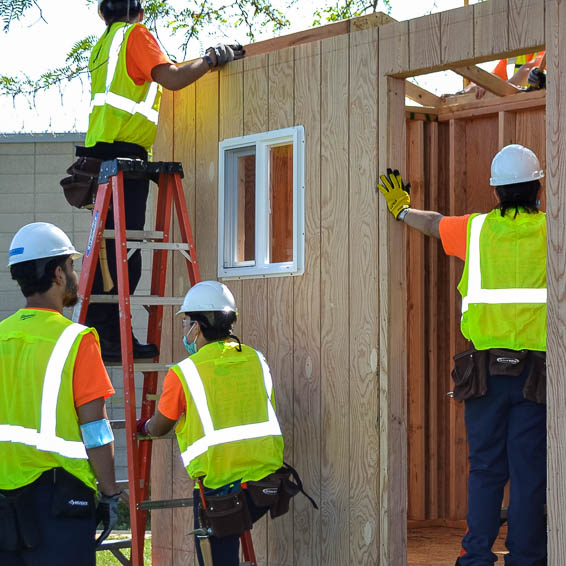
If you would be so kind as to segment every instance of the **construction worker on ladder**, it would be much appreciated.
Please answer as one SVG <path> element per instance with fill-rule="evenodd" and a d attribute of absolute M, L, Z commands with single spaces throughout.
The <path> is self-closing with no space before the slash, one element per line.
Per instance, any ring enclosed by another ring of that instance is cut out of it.
<path fill-rule="evenodd" d="M 38 222 L 23 226 L 13 238 L 9 251 L 9 264 L 13 280 L 17 281 L 26 300 L 26 306 L 0 323 L 0 562 L 1 566 L 95 565 L 95 529 L 100 519 L 105 529 L 98 542 L 107 537 L 117 520 L 118 487 L 115 482 L 113 436 L 106 414 L 105 399 L 115 393 L 102 361 L 95 330 L 72 322 L 63 316 L 63 309 L 74 304 L 77 298 L 77 277 L 72 261 L 81 256 L 63 231 L 50 223 Z M 100 494 L 96 509 L 97 480 Z"/>
<path fill-rule="evenodd" d="M 437 212 L 411 209 L 409 193 L 398 171 L 388 171 L 378 186 L 395 218 L 426 234 L 441 239 L 445 252 L 466 261 L 458 288 L 462 296 L 461 331 L 471 342 L 471 349 L 455 357 L 454 382 L 454 399 L 465 401 L 465 415 L 469 453 L 467 532 L 462 543 L 464 551 L 456 563 L 460 566 L 487 566 L 498 559 L 491 549 L 500 528 L 500 514 L 505 484 L 510 480 L 510 503 L 508 511 L 507 566 L 542 566 L 547 564 L 546 528 L 544 514 L 546 495 L 546 215 L 538 210 L 540 182 L 544 175 L 536 155 L 530 150 L 517 144 L 504 147 L 492 160 L 490 183 L 495 189 L 500 205 L 487 214 L 474 214 L 457 217 L 446 217 Z"/>
<path fill-rule="evenodd" d="M 288 502 L 276 501 L 282 478 L 286 489 L 295 486 L 285 480 L 291 468 L 283 467 L 283 439 L 276 414 L 271 374 L 263 354 L 243 344 L 231 332 L 237 317 L 235 299 L 227 286 L 215 281 L 203 281 L 188 290 L 179 314 L 183 314 L 184 344 L 190 356 L 172 368 L 166 376 L 157 411 L 151 419 L 138 421 L 138 433 L 160 436 L 169 432 L 180 417 L 176 432 L 183 462 L 189 476 L 200 484 L 201 493 L 195 491 L 194 504 L 195 528 L 211 528 L 213 536 L 195 539 L 199 565 L 204 564 L 200 541 L 210 541 L 212 563 L 218 566 L 238 566 L 238 537 L 270 509 L 272 518 L 288 510 Z M 218 523 L 213 515 L 215 508 L 221 506 L 226 522 Z"/>
<path fill-rule="evenodd" d="M 205 56 L 188 63 L 176 65 L 163 53 L 154 37 L 141 22 L 144 14 L 140 0 L 98 0 L 99 14 L 107 26 L 105 31 L 92 50 L 89 62 L 91 78 L 91 107 L 85 147 L 77 147 L 77 157 L 84 159 L 110 160 L 121 157 L 147 160 L 156 136 L 162 88 L 177 90 L 189 85 L 208 72 L 244 55 L 244 50 L 238 45 L 217 45 L 206 50 Z M 108 361 L 121 360 L 118 309 L 116 304 L 97 304 L 89 305 L 86 322 L 99 332 L 103 358 Z M 124 182 L 124 193 L 127 230 L 144 230 L 149 180 L 126 178 Z M 116 293 L 115 240 L 107 240 L 104 249 L 107 259 L 99 262 L 92 289 L 93 294 Z M 138 248 L 128 260 L 130 294 L 134 293 L 141 276 L 141 252 Z M 153 358 L 159 353 L 153 344 L 143 345 L 133 336 L 134 358 Z M 106 228 L 114 229 L 113 215 L 108 214 Z M 92 174 L 93 166 L 87 167 Z"/>

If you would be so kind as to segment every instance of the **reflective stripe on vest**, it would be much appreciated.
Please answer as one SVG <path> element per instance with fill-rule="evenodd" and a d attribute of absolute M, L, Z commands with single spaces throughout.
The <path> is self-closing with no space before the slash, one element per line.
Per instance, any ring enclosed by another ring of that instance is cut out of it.
<path fill-rule="evenodd" d="M 205 435 L 190 445 L 181 455 L 186 468 L 193 459 L 203 454 L 212 446 L 243 440 L 271 436 L 281 436 L 281 430 L 271 402 L 272 388 L 272 377 L 268 366 L 262 354 L 256 350 L 263 372 L 263 376 L 267 397 L 267 406 L 268 420 L 263 422 L 236 426 L 222 429 L 214 429 L 210 412 L 208 408 L 206 394 L 203 383 L 197 368 L 193 361 L 188 358 L 177 364 L 190 392 L 197 410 Z"/>
<path fill-rule="evenodd" d="M 110 49 L 106 75 L 106 87 L 104 93 L 95 93 L 91 102 L 90 110 L 91 114 L 95 107 L 100 106 L 108 105 L 131 114 L 139 113 L 153 123 L 157 125 L 158 122 L 159 112 L 153 109 L 158 91 L 158 84 L 154 82 L 151 83 L 148 92 L 144 101 L 139 103 L 123 96 L 110 92 L 111 85 L 114 79 L 120 52 L 126 33 L 126 29 L 124 33 L 116 32 L 112 40 Z"/>
<path fill-rule="evenodd" d="M 528 303 L 535 304 L 546 303 L 547 297 L 547 288 L 521 288 L 499 289 L 482 289 L 480 254 L 480 233 L 487 214 L 483 214 L 474 217 L 471 221 L 468 264 L 468 276 L 467 295 L 463 298 L 462 305 L 462 313 L 467 312 L 469 304 L 511 304 Z"/>
<path fill-rule="evenodd" d="M 87 327 L 74 323 L 67 327 L 60 336 L 52 352 L 47 365 L 43 386 L 41 408 L 41 419 L 39 431 L 20 426 L 8 425 L 0 425 L 0 441 L 19 443 L 35 447 L 39 450 L 56 453 L 68 458 L 81 459 L 88 459 L 87 453 L 83 443 L 79 441 L 69 441 L 56 436 L 56 424 L 57 404 L 64 366 L 76 339 Z"/>

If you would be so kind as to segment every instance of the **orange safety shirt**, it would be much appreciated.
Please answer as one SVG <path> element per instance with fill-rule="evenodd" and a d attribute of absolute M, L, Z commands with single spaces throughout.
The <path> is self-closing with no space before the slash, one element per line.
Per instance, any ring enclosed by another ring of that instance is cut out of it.
<path fill-rule="evenodd" d="M 167 418 L 176 421 L 180 416 L 186 412 L 186 399 L 181 382 L 177 374 L 172 369 L 166 374 L 163 385 L 163 392 L 159 399 L 158 410 Z"/>
<path fill-rule="evenodd" d="M 76 408 L 101 397 L 105 399 L 113 395 L 115 392 L 101 357 L 100 348 L 93 334 L 89 333 L 84 335 L 79 346 L 75 363 L 73 377 L 73 390 L 75 406 Z M 52 309 L 42 309 L 33 308 L 25 310 L 53 310 L 53 312 L 59 312 Z"/>
<path fill-rule="evenodd" d="M 127 70 L 130 77 L 136 85 L 142 85 L 147 82 L 153 82 L 151 71 L 157 66 L 163 64 L 172 64 L 172 62 L 161 49 L 156 40 L 146 27 L 142 25 L 139 25 L 134 27 L 128 38 L 126 53 L 126 60 Z"/>
<path fill-rule="evenodd" d="M 439 226 L 440 237 L 445 253 L 450 256 L 455 256 L 465 261 L 466 257 L 467 233 L 467 227 L 470 214 L 462 216 L 446 216 L 441 219 Z"/>

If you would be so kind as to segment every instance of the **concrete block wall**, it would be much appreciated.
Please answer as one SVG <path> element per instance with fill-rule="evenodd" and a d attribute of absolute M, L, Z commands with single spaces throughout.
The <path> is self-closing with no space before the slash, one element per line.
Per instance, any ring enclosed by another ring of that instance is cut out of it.
<path fill-rule="evenodd" d="M 59 182 L 74 159 L 74 146 L 84 144 L 84 134 L 75 133 L 71 134 L 28 134 L 0 135 L 0 320 L 12 314 L 26 303 L 15 281 L 11 280 L 8 266 L 8 248 L 14 233 L 22 226 L 30 222 L 41 221 L 50 222 L 58 226 L 67 233 L 79 251 L 83 251 L 86 247 L 90 227 L 91 213 L 86 210 L 79 210 L 70 206 L 65 199 Z M 107 401 L 109 419 L 124 419 L 122 373 L 121 368 L 112 367 L 108 371 L 117 394 Z M 116 431 L 116 466 L 118 479 L 127 479 L 127 463 L 124 431 Z M 141 342 L 145 341 L 147 329 L 147 315 L 143 307 L 133 306 L 134 334 Z M 149 294 L 151 266 L 150 254 L 143 252 L 143 271 L 137 293 Z M 140 399 L 143 374 L 137 374 L 136 379 L 136 399 Z M 149 226 L 154 190 L 150 190 L 146 226 Z M 79 259 L 76 263 L 76 270 L 80 273 L 81 263 Z M 71 317 L 73 311 L 69 308 L 66 316 Z"/>

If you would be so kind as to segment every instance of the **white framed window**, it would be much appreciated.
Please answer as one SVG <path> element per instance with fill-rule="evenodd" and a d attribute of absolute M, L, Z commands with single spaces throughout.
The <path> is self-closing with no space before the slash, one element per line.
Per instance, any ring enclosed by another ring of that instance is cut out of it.
<path fill-rule="evenodd" d="M 302 125 L 289 128 L 223 140 L 219 145 L 219 165 L 218 232 L 219 236 L 218 259 L 218 276 L 225 279 L 270 276 L 299 275 L 304 272 L 304 129 Z"/>

